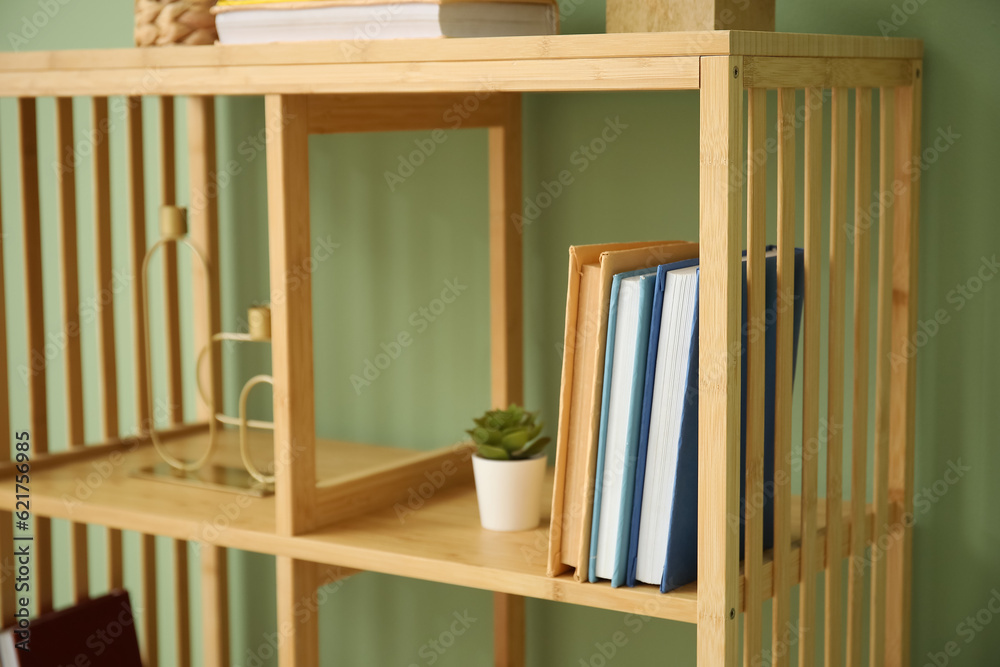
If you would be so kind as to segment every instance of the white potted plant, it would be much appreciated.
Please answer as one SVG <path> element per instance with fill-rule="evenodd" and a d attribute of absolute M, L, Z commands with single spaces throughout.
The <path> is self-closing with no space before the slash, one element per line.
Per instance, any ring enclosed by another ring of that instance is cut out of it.
<path fill-rule="evenodd" d="M 521 531 L 537 528 L 541 517 L 542 497 L 546 460 L 543 450 L 552 438 L 540 436 L 544 423 L 536 422 L 538 413 L 532 413 L 515 404 L 504 410 L 490 410 L 474 421 L 476 427 L 468 431 L 478 448 L 472 459 L 481 523 L 485 529 L 497 531 Z"/>

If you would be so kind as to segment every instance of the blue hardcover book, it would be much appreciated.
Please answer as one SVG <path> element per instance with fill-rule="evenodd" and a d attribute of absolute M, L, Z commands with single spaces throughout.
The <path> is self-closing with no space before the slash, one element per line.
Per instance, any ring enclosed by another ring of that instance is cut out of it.
<path fill-rule="evenodd" d="M 604 495 L 603 491 L 606 462 L 607 439 L 614 367 L 614 354 L 617 332 L 619 298 L 622 281 L 631 277 L 655 275 L 656 268 L 645 268 L 615 275 L 612 282 L 609 306 L 604 373 L 599 431 L 597 461 L 595 473 L 595 485 L 588 571 L 588 577 L 591 582 L 598 581 L 597 566 L 600 529 Z M 652 296 L 652 290 L 648 290 L 648 295 Z M 653 299 L 649 298 L 649 309 Z M 609 574 L 604 578 L 611 578 Z"/>
<path fill-rule="evenodd" d="M 697 574 L 698 431 L 698 318 L 696 312 L 689 365 L 688 389 L 683 412 L 673 504 L 667 541 L 666 562 L 661 583 L 661 591 L 666 592 L 695 581 Z M 774 455 L 776 330 L 772 323 L 765 326 L 765 413 L 764 436 L 764 488 L 773 488 Z M 745 513 L 746 397 L 746 340 L 748 331 L 761 325 L 747 322 L 746 273 L 744 262 L 742 285 L 742 341 L 741 474 L 741 495 L 740 552 L 743 552 Z M 795 248 L 794 274 L 793 379 L 801 319 L 804 284 L 803 251 Z M 777 303 L 776 257 L 769 247 L 766 264 L 765 299 L 765 322 L 772 322 L 781 305 Z M 773 497 L 766 493 L 761 507 L 749 511 L 763 511 L 763 541 L 765 550 L 773 546 Z"/>
<path fill-rule="evenodd" d="M 643 500 L 644 485 L 646 477 L 646 466 L 655 376 L 663 310 L 664 294 L 668 273 L 674 270 L 697 266 L 699 259 L 692 259 L 658 266 L 657 271 L 650 320 L 650 324 L 644 380 L 641 420 L 635 467 L 634 486 L 626 568 L 626 585 L 635 586 L 640 522 Z"/>
<path fill-rule="evenodd" d="M 631 530 L 633 501 L 636 478 L 636 466 L 642 422 L 642 414 L 648 347 L 650 337 L 651 313 L 657 274 L 642 275 L 639 281 L 639 295 L 640 307 L 636 337 L 626 436 L 624 464 L 617 532 L 617 548 L 615 554 L 614 569 L 611 581 L 612 587 L 619 587 L 625 584 L 626 579 Z"/>

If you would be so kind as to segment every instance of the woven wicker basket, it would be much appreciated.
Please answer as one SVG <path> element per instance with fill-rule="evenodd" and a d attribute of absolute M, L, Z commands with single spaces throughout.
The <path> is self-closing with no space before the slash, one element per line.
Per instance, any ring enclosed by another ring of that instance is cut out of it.
<path fill-rule="evenodd" d="M 217 39 L 214 16 L 209 12 L 216 0 L 135 0 L 135 41 L 138 46 L 159 46 L 176 44 L 189 45 L 198 45 L 213 44 Z"/>

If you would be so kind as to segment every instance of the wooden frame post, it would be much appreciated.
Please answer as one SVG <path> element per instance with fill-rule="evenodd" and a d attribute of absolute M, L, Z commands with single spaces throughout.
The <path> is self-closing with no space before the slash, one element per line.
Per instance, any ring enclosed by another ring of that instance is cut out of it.
<path fill-rule="evenodd" d="M 739 521 L 729 520 L 739 516 L 740 464 L 740 358 L 730 350 L 739 349 L 741 314 L 742 180 L 740 176 L 743 151 L 743 58 L 729 56 L 701 57 L 700 120 L 700 240 L 701 244 L 700 333 L 698 516 L 698 606 L 697 651 L 699 667 L 736 667 L 738 654 L 739 558 Z"/>
<path fill-rule="evenodd" d="M 522 139 L 520 94 L 503 94 L 502 124 L 488 128 L 489 176 L 489 212 L 491 377 L 491 402 L 496 407 L 505 407 L 512 403 L 523 403 L 523 372 L 522 231 L 514 216 L 522 211 Z M 523 667 L 525 658 L 525 601 L 523 597 L 494 592 L 494 666 L 499 667 Z"/>
<path fill-rule="evenodd" d="M 891 373 L 889 431 L 889 502 L 891 506 L 890 519 L 893 523 L 887 553 L 885 640 L 885 666 L 902 667 L 910 664 L 911 583 L 912 579 L 914 452 L 916 361 L 911 345 L 916 328 L 918 304 L 917 293 L 919 182 L 920 170 L 916 168 L 920 151 L 922 62 L 913 61 L 914 79 L 911 86 L 895 89 L 896 183 L 902 186 L 902 194 L 895 200 L 894 215 L 892 285 L 892 335 L 890 369 Z"/>
<path fill-rule="evenodd" d="M 308 106 L 306 96 L 267 95 L 265 103 L 265 126 L 267 130 L 267 166 L 272 332 L 276 522 L 278 533 L 293 536 L 315 527 L 316 515 L 314 371 L 313 366 L 311 276 L 308 269 L 311 250 L 308 174 Z M 304 619 L 296 618 L 296 606 L 302 598 L 315 594 L 317 571 L 315 563 L 279 556 L 276 560 L 277 574 L 277 604 L 279 639 L 279 664 L 283 667 L 318 664 L 318 614 L 313 614 Z"/>

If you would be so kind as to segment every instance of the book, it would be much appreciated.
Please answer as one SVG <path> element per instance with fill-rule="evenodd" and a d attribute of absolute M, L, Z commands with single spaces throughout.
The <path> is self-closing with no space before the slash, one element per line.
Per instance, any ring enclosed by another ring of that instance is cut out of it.
<path fill-rule="evenodd" d="M 484 37 L 558 34 L 558 8 L 554 0 L 406 0 L 391 2 L 371 0 L 221 0 L 213 9 L 220 43 L 227 44 L 344 40 L 363 44 L 374 39 L 402 39 L 456 37 Z"/>
<path fill-rule="evenodd" d="M 698 406 L 697 393 L 699 378 L 697 341 L 699 332 L 698 306 L 696 302 L 692 335 L 692 350 L 688 366 L 686 397 L 683 406 L 672 495 L 671 510 L 668 520 L 665 559 L 660 585 L 663 593 L 695 581 L 697 575 L 698 485 Z M 774 315 L 786 305 L 777 302 L 776 251 L 769 247 L 766 257 L 764 334 L 765 350 L 764 489 L 773 488 L 774 455 L 776 330 L 773 325 Z M 746 264 L 744 260 L 742 282 L 742 327 L 741 360 L 742 366 L 740 508 L 740 553 L 744 549 L 746 453 L 746 412 L 747 338 L 751 330 L 759 331 L 760 323 L 748 322 L 746 278 Z M 793 339 L 793 379 L 801 319 L 804 286 L 803 251 L 796 248 L 794 256 Z M 773 496 L 765 492 L 760 510 L 762 514 L 764 550 L 773 546 Z"/>
<path fill-rule="evenodd" d="M 69 608 L 44 614 L 31 620 L 27 651 L 18 645 L 26 638 L 17 632 L 17 626 L 9 628 L 0 633 L 0 666 L 5 667 L 51 667 L 59 665 L 112 665 L 116 667 L 142 667 L 141 659 L 129 597 L 125 590 L 116 590 L 104 596 L 84 601 Z"/>
<path fill-rule="evenodd" d="M 614 276 L 609 311 L 597 463 L 596 469 L 588 578 L 591 582 L 601 579 L 611 579 L 619 585 L 624 582 L 624 565 L 617 567 L 622 533 L 631 515 L 631 490 L 634 483 L 635 456 L 641 423 L 641 401 L 655 273 L 654 269 L 641 269 Z M 624 536 L 627 551 L 627 531 Z"/>
<path fill-rule="evenodd" d="M 645 372 L 640 436 L 637 451 L 632 513 L 627 561 L 627 585 L 634 586 L 637 581 L 659 585 L 665 560 L 667 524 L 666 517 L 670 516 L 682 411 L 685 400 L 697 399 L 687 395 L 689 364 L 692 352 L 697 353 L 696 338 L 692 335 L 696 316 L 698 285 L 698 259 L 659 266 L 657 271 Z"/>
<path fill-rule="evenodd" d="M 614 274 L 696 256 L 698 245 L 679 241 L 658 241 L 570 246 L 564 337 L 553 498 L 551 513 L 547 570 L 549 576 L 555 576 L 570 568 L 575 568 L 575 579 L 587 580 L 597 446 L 608 312 Z M 582 281 L 587 274 L 596 279 L 596 292 L 592 287 L 584 289 Z"/>

